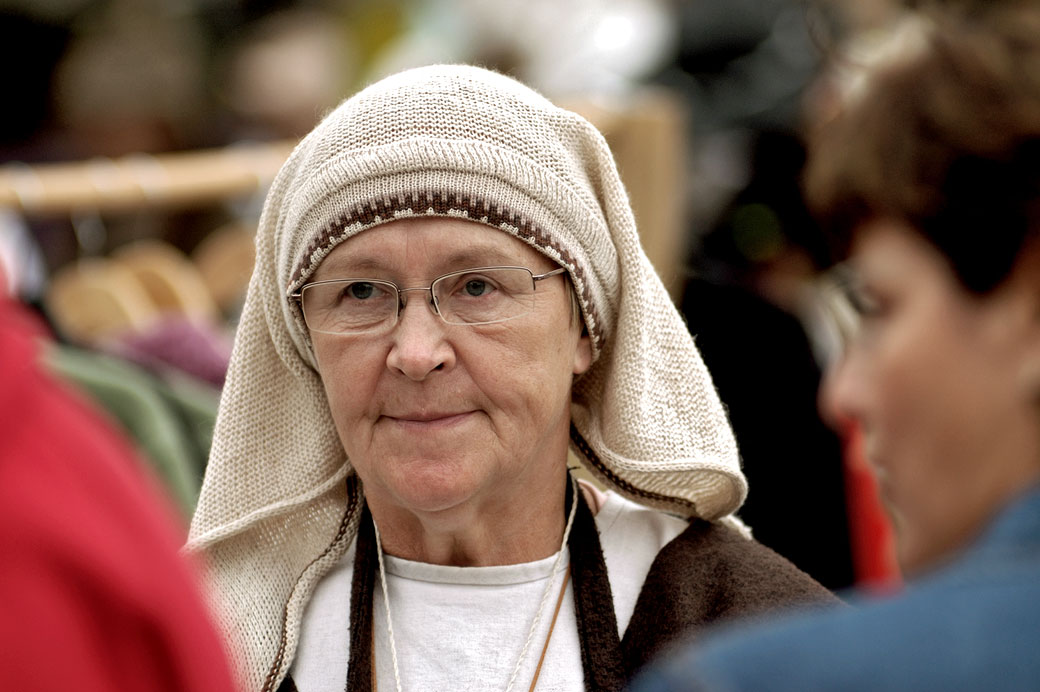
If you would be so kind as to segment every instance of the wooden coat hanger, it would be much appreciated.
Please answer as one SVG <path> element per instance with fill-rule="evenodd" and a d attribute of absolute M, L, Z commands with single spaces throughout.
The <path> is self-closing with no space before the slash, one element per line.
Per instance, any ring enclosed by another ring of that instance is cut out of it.
<path fill-rule="evenodd" d="M 99 157 L 80 162 L 35 164 L 11 163 L 0 166 L 0 205 L 14 208 L 27 215 L 48 214 L 64 214 L 76 209 L 87 208 L 100 212 L 121 211 L 151 206 L 192 207 L 248 194 L 268 186 L 296 143 L 294 139 L 272 142 L 235 144 L 220 148 L 156 155 L 140 153 L 116 158 Z"/>

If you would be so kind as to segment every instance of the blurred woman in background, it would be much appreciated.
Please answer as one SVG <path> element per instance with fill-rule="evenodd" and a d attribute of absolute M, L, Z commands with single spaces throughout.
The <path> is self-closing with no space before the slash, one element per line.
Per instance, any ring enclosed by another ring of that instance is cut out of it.
<path fill-rule="evenodd" d="M 849 254 L 846 277 L 860 320 L 843 360 L 830 377 L 825 395 L 835 408 L 862 424 L 867 455 L 876 467 L 896 526 L 902 567 L 916 580 L 898 597 L 858 608 L 782 621 L 758 629 L 727 631 L 658 665 L 633 687 L 637 690 L 1035 690 L 1040 672 L 1040 472 L 1040 10 L 1035 3 L 1002 2 L 969 9 L 921 10 L 896 35 L 900 43 L 871 67 L 842 82 L 836 105 L 811 133 L 807 186 L 809 201 Z"/>

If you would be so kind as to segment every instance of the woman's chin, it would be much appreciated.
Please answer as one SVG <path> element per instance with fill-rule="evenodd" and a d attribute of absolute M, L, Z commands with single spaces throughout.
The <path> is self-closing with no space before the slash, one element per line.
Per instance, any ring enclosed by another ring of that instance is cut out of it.
<path fill-rule="evenodd" d="M 403 509 L 416 513 L 429 514 L 446 512 L 464 505 L 476 497 L 480 487 L 478 481 L 460 472 L 457 468 L 446 469 L 436 464 L 425 464 L 420 468 L 414 468 L 399 482 L 392 482 L 390 489 L 391 501 L 397 504 Z"/>

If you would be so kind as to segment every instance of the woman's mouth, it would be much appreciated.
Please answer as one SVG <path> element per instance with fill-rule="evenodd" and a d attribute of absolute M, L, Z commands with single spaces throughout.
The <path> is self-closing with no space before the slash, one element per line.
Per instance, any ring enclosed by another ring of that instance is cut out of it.
<path fill-rule="evenodd" d="M 395 415 L 389 415 L 383 416 L 393 423 L 408 428 L 415 428 L 427 430 L 452 427 L 468 420 L 476 412 L 472 411 L 452 412 L 448 411 L 442 412 L 435 412 L 423 411 L 421 412 L 407 412 Z"/>

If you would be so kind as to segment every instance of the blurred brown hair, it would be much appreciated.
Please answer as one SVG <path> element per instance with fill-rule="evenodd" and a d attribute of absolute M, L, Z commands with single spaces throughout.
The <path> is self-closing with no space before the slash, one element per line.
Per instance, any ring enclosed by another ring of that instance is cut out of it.
<path fill-rule="evenodd" d="M 871 65 L 860 65 L 837 83 L 830 113 L 821 112 L 808 135 L 809 156 L 804 183 L 808 204 L 834 242 L 838 257 L 845 254 L 856 228 L 868 220 L 887 217 L 902 220 L 933 243 L 946 256 L 965 287 L 982 294 L 996 286 L 1007 276 L 1027 238 L 1040 232 L 1040 6 L 1034 1 L 961 4 L 920 8 L 900 48 Z M 835 62 L 830 75 L 840 77 L 845 64 Z"/>

